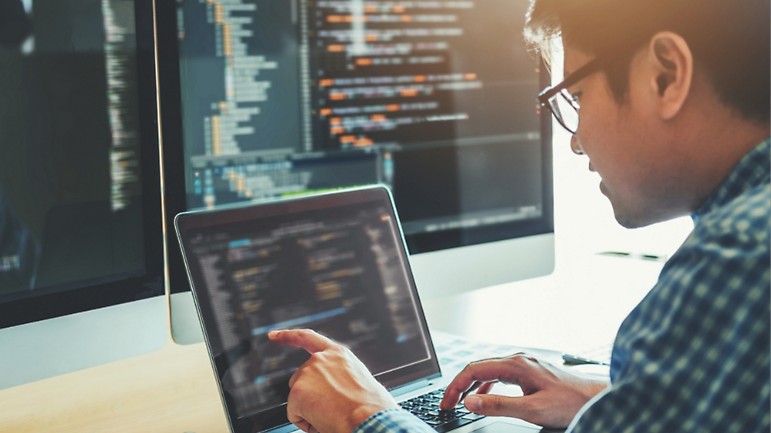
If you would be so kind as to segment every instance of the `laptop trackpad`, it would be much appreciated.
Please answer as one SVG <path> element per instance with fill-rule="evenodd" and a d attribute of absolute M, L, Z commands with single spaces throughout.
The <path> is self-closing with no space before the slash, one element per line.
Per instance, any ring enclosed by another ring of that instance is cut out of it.
<path fill-rule="evenodd" d="M 505 423 L 500 422 L 496 422 L 472 431 L 471 433 L 531 433 L 537 431 L 531 428 Z"/>

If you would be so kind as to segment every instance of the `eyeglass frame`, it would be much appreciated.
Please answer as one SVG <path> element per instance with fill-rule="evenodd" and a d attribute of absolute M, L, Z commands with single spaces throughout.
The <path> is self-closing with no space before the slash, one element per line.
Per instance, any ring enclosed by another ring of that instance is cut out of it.
<path fill-rule="evenodd" d="M 607 49 L 604 54 L 597 56 L 575 71 L 567 77 L 561 82 L 553 86 L 548 86 L 539 93 L 537 98 L 541 107 L 546 107 L 552 114 L 561 126 L 566 129 L 569 133 L 574 134 L 577 132 L 572 130 L 566 125 L 564 119 L 554 111 L 549 101 L 555 96 L 560 95 L 575 109 L 577 114 L 580 106 L 576 107 L 576 102 L 573 98 L 568 99 L 563 92 L 590 75 L 606 67 L 619 57 L 623 53 L 640 44 L 647 38 L 646 34 L 639 34 L 629 38 L 625 41 L 620 41 Z"/>
<path fill-rule="evenodd" d="M 607 63 L 608 57 L 596 57 L 571 74 L 561 82 L 553 86 L 548 86 L 539 93 L 537 98 L 541 107 L 547 108 L 562 127 L 572 134 L 577 132 L 567 126 L 562 116 L 556 113 L 549 101 L 556 96 L 561 96 L 566 99 L 570 106 L 578 112 L 579 107 L 576 106 L 576 101 L 568 98 L 563 91 L 576 84 L 588 76 L 604 67 Z"/>

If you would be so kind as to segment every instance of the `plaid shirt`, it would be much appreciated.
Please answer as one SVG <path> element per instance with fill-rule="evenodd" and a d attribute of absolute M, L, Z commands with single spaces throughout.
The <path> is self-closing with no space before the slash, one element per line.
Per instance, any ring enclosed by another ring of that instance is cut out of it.
<path fill-rule="evenodd" d="M 433 428 L 405 410 L 401 409 L 389 409 L 380 412 L 372 416 L 363 422 L 353 433 L 437 433 Z"/>
<path fill-rule="evenodd" d="M 745 156 L 693 217 L 695 224 L 693 232 L 663 269 L 657 283 L 648 295 L 625 320 L 619 330 L 614 346 L 611 365 L 611 387 L 587 406 L 572 425 L 571 433 L 606 432 L 642 433 L 671 432 L 769 433 L 769 373 L 771 366 L 769 359 L 769 296 L 770 288 L 769 223 L 771 219 L 771 186 L 769 179 L 771 156 L 769 138 Z"/>
<path fill-rule="evenodd" d="M 695 227 L 688 239 L 664 267 L 657 283 L 646 297 L 625 320 L 619 330 L 613 350 L 611 370 L 611 386 L 587 404 L 568 428 L 569 433 L 637 433 L 674 432 L 767 433 L 771 430 L 769 393 L 771 364 L 769 358 L 770 333 L 769 224 L 771 220 L 771 142 L 769 138 L 746 155 L 694 216 Z M 358 427 L 357 433 L 433 432 L 428 426 L 404 411 L 390 410 L 376 414 Z"/>

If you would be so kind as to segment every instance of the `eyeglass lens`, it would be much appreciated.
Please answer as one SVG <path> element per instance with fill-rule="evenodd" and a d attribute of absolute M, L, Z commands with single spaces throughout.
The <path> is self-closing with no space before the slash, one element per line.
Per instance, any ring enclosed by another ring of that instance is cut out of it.
<path fill-rule="evenodd" d="M 549 104 L 552 111 L 559 123 L 571 133 L 575 133 L 578 128 L 579 119 L 578 112 L 579 106 L 567 90 L 564 89 L 549 99 Z"/>

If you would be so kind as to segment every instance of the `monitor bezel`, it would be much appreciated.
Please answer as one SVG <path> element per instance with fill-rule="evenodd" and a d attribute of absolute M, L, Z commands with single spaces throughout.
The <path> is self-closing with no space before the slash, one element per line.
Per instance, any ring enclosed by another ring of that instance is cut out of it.
<path fill-rule="evenodd" d="M 104 282 L 67 283 L 60 288 L 44 288 L 39 294 L 31 296 L 15 295 L 0 303 L 0 329 L 149 298 L 164 294 L 163 229 L 160 185 L 161 179 L 160 173 L 158 119 L 155 62 L 155 20 L 152 0 L 138 0 L 134 2 L 136 31 L 137 81 L 142 175 L 142 210 L 144 241 L 144 270 L 141 275 L 119 276 L 115 280 Z"/>

